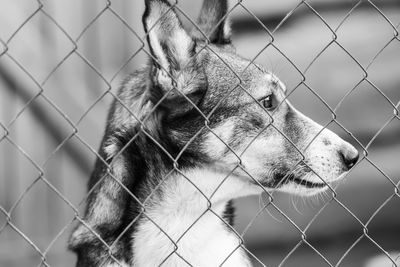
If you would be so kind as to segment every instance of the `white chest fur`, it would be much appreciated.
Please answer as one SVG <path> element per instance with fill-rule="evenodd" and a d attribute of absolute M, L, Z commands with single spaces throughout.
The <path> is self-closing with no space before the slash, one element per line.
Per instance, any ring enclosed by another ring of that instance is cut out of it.
<path fill-rule="evenodd" d="M 186 174 L 190 181 L 181 176 L 171 177 L 164 185 L 162 198 L 153 202 L 146 211 L 147 218 L 141 219 L 133 236 L 134 240 L 133 250 L 134 256 L 133 266 L 143 267 L 152 266 L 199 266 L 209 267 L 216 266 L 252 266 L 240 245 L 240 239 L 221 218 L 229 198 L 258 193 L 256 188 L 233 177 L 228 178 L 218 189 L 225 176 L 208 171 L 196 170 Z"/>

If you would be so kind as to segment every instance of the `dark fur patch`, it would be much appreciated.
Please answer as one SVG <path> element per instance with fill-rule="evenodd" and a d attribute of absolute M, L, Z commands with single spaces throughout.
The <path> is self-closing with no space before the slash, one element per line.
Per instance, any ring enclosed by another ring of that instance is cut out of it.
<path fill-rule="evenodd" d="M 222 216 L 225 221 L 231 226 L 235 225 L 234 224 L 235 209 L 234 205 L 233 200 L 229 201 L 228 202 L 226 205 L 225 211 L 224 211 Z"/>

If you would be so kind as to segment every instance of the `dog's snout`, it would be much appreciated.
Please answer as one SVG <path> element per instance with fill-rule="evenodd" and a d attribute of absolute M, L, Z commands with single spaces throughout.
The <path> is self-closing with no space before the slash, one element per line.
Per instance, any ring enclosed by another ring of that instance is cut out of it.
<path fill-rule="evenodd" d="M 342 148 L 339 153 L 342 158 L 347 170 L 350 170 L 357 162 L 359 158 L 359 154 L 357 150 L 352 146 L 349 143 L 348 145 Z"/>

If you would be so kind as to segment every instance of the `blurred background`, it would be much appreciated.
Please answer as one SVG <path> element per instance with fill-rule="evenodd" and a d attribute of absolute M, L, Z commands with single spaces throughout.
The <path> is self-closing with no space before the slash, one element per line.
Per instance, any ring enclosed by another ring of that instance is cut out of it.
<path fill-rule="evenodd" d="M 256 197 L 237 200 L 237 231 L 242 233 L 247 247 L 259 260 L 254 260 L 255 266 L 352 266 L 375 267 L 392 265 L 385 253 L 391 254 L 393 259 L 400 256 L 400 120 L 398 115 L 400 96 L 400 43 L 398 35 L 400 20 L 400 2 L 396 0 L 365 1 L 345 0 L 263 0 L 230 1 L 234 33 L 233 40 L 239 54 L 266 66 L 286 83 L 290 101 L 300 110 L 318 122 L 335 131 L 358 148 L 363 155 L 360 162 L 338 189 L 335 200 L 330 194 L 309 200 L 275 193 L 272 205 L 265 196 L 260 199 Z M 93 166 L 105 125 L 105 118 L 113 95 L 123 77 L 146 62 L 141 21 L 144 1 L 134 0 L 90 1 L 68 0 L 50 1 L 12 0 L 0 0 L 0 267 L 40 266 L 44 255 L 49 266 L 74 266 L 75 256 L 66 250 L 66 241 L 73 227 L 75 214 L 73 207 L 83 211 L 87 181 Z M 195 20 L 202 1 L 181 0 L 178 6 L 190 17 Z"/>

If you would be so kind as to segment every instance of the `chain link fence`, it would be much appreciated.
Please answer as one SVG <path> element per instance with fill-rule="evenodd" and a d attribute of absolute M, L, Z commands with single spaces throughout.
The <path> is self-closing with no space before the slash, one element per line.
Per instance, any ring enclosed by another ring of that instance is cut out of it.
<path fill-rule="evenodd" d="M 309 111 L 311 116 L 323 121 L 324 128 L 332 128 L 358 147 L 362 155 L 357 165 L 348 175 L 349 182 L 336 189 L 330 188 L 328 195 L 303 214 L 296 213 L 297 202 L 286 204 L 287 196 L 265 191 L 261 204 L 254 204 L 254 199 L 238 201 L 239 222 L 237 228 L 232 228 L 224 219 L 220 218 L 237 236 L 241 247 L 248 253 L 255 266 L 399 266 L 400 216 L 397 211 L 400 205 L 398 160 L 400 156 L 399 122 L 400 88 L 399 72 L 400 68 L 400 4 L 396 1 L 278 1 L 236 1 L 231 1 L 227 16 L 232 16 L 234 33 L 233 43 L 238 45 L 238 53 L 248 56 L 252 63 L 267 58 L 272 62 L 266 64 L 287 83 L 288 90 L 286 98 Z M 104 161 L 97 152 L 110 102 L 115 100 L 122 103 L 115 93 L 119 83 L 125 76 L 151 55 L 140 22 L 143 5 L 142 1 L 99 1 L 95 3 L 80 1 L 54 3 L 39 0 L 21 2 L 3 1 L 0 22 L 0 53 L 1 108 L 0 126 L 3 130 L 0 139 L 1 163 L 0 192 L 0 260 L 1 266 L 71 266 L 75 257 L 65 250 L 68 237 L 77 221 L 90 227 L 83 219 L 83 209 L 89 194 L 84 187 L 96 157 Z M 187 1 L 176 1 L 172 3 L 187 25 L 195 28 L 196 14 L 201 6 Z M 126 231 L 110 244 L 103 240 L 93 228 L 93 233 L 113 252 L 113 247 Z M 337 234 L 343 241 L 330 251 L 328 244 Z M 183 174 L 177 163 L 181 152 L 176 159 L 166 152 L 175 164 L 172 171 Z M 239 162 L 220 184 L 228 180 L 236 168 L 245 171 Z M 179 240 L 170 239 L 175 248 L 170 255 L 178 254 Z M 366 261 L 375 255 L 382 256 L 381 263 Z M 273 65 L 276 59 L 287 69 L 279 71 Z M 183 232 L 181 238 L 200 220 L 201 216 Z M 142 215 L 149 218 L 144 200 Z M 368 25 L 359 32 L 357 27 L 364 23 Z M 206 211 L 217 215 L 210 205 Z M 218 52 L 208 45 L 209 50 L 218 56 Z M 236 87 L 247 92 L 240 82 Z M 182 257 L 183 262 L 192 267 L 190 262 Z M 206 121 L 212 114 L 203 114 Z M 205 129 L 213 131 L 206 123 Z M 369 176 L 365 181 L 359 176 Z M 118 261 L 110 252 L 110 258 Z M 154 138 L 144 130 L 144 134 Z M 115 179 L 126 190 L 125 186 Z"/>

